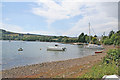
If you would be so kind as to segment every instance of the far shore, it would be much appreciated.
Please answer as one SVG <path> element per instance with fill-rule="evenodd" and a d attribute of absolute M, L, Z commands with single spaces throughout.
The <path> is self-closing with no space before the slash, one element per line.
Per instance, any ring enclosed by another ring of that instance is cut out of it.
<path fill-rule="evenodd" d="M 106 55 L 106 51 L 110 49 L 114 48 L 114 46 L 104 46 L 105 48 L 103 53 L 92 55 L 81 58 L 72 59 L 61 61 L 48 62 L 39 64 L 27 65 L 28 66 L 17 67 L 7 70 L 3 70 L 2 73 L 2 78 L 75 78 L 82 75 L 83 73 L 87 72 L 89 68 L 90 68 L 97 63 L 101 62 L 101 61 Z"/>
<path fill-rule="evenodd" d="M 67 42 L 69 43 L 62 42 L 47 42 L 49 43 L 58 43 L 65 44 L 78 45 L 86 45 L 88 43 L 84 43 L 74 42 Z M 0 40 L 1 41 L 7 41 L 11 42 L 13 41 L 17 41 L 30 42 L 46 42 L 48 41 L 29 41 L 17 40 Z"/>

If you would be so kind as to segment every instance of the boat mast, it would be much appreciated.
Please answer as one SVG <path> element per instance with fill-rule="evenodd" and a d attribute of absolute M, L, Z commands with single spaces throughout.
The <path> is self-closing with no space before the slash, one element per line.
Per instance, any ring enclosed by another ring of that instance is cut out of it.
<path fill-rule="evenodd" d="M 89 44 L 91 40 L 90 35 L 90 21 L 89 24 Z"/>

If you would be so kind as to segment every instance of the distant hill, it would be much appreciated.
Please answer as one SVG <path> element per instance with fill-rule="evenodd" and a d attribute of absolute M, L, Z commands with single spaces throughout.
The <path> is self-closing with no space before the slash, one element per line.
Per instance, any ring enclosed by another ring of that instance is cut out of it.
<path fill-rule="evenodd" d="M 14 34 L 12 35 L 17 34 L 30 35 L 38 35 L 36 34 L 32 34 L 26 33 L 28 34 L 18 33 L 12 32 L 1 29 L 0 28 L 0 33 L 5 34 Z M 40 36 L 40 35 L 39 34 L 39 36 Z"/>
<path fill-rule="evenodd" d="M 45 35 L 31 34 L 27 33 L 27 34 L 20 33 L 16 33 L 8 31 L 1 29 L 0 30 L 0 36 L 1 34 L 0 40 L 17 40 L 30 41 L 39 41 L 52 42 L 77 42 L 77 37 L 73 37 L 61 36 L 51 36 Z"/>

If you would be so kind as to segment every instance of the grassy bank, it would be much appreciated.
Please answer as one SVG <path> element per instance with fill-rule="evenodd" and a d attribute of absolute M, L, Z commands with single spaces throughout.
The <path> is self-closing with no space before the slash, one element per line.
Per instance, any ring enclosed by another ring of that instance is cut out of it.
<path fill-rule="evenodd" d="M 115 75 L 113 74 L 119 75 L 118 72 L 119 74 L 118 69 L 118 64 L 119 66 L 118 62 L 120 53 L 120 48 L 119 50 L 117 49 L 112 49 L 107 52 L 107 56 L 99 63 L 95 65 L 90 69 L 89 70 L 88 72 L 79 77 L 80 78 L 101 78 L 105 75 Z"/>

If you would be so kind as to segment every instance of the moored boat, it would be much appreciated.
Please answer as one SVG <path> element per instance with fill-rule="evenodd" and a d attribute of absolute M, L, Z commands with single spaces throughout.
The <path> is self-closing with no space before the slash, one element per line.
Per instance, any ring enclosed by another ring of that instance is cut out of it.
<path fill-rule="evenodd" d="M 18 51 L 23 51 L 23 48 L 19 48 Z"/>
<path fill-rule="evenodd" d="M 104 49 L 102 45 L 90 44 L 89 43 L 86 47 L 86 48 L 93 49 Z"/>
<path fill-rule="evenodd" d="M 53 46 L 49 47 L 48 46 L 47 50 L 52 51 L 65 51 L 66 48 L 64 47 L 56 47 L 58 46 L 52 47 Z"/>
<path fill-rule="evenodd" d="M 91 37 L 90 32 L 90 22 L 89 24 L 89 43 L 86 47 L 85 45 L 85 48 L 94 49 L 104 49 L 102 45 L 91 44 L 91 40 L 90 35 Z"/>
<path fill-rule="evenodd" d="M 102 53 L 104 51 L 102 50 L 100 51 L 95 51 L 95 53 Z"/>

